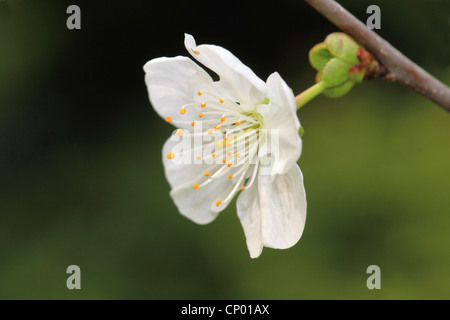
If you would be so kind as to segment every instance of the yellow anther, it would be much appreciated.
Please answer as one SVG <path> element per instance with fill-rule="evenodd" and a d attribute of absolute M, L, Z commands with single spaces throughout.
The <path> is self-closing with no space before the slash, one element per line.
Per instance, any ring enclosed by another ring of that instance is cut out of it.
<path fill-rule="evenodd" d="M 171 116 L 167 116 L 165 119 L 165 121 L 169 123 L 173 121 L 172 120 Z"/>
<path fill-rule="evenodd" d="M 222 116 L 220 119 L 221 122 L 223 122 L 227 119 L 226 118 Z"/>
<path fill-rule="evenodd" d="M 200 52 L 196 50 L 195 51 L 192 47 L 191 50 L 194 54 L 199 55 L 200 53 Z"/>
<path fill-rule="evenodd" d="M 227 166 L 230 167 L 232 166 L 232 163 L 228 163 Z"/>
<path fill-rule="evenodd" d="M 198 116 L 200 118 L 204 117 L 203 116 L 203 113 L 199 113 Z"/>
<path fill-rule="evenodd" d="M 213 132 L 212 131 L 212 130 L 209 129 L 207 132 L 210 136 Z"/>
<path fill-rule="evenodd" d="M 181 129 L 177 129 L 176 134 L 181 137 L 182 135 L 183 137 L 183 130 Z"/>
<path fill-rule="evenodd" d="M 232 145 L 232 143 L 228 142 L 226 143 L 226 147 L 231 147 Z"/>
<path fill-rule="evenodd" d="M 194 184 L 193 187 L 193 189 L 197 190 L 198 188 L 199 190 L 199 185 L 198 184 Z"/>
<path fill-rule="evenodd" d="M 223 163 L 226 163 L 226 159 L 224 157 L 222 160 Z"/>
<path fill-rule="evenodd" d="M 236 157 L 240 157 L 240 153 L 238 151 L 235 155 Z"/>
<path fill-rule="evenodd" d="M 218 207 L 222 202 L 223 201 L 219 200 L 216 202 L 216 206 Z"/>
<path fill-rule="evenodd" d="M 205 172 L 204 175 L 205 176 L 210 176 L 210 173 L 209 172 Z"/>
<path fill-rule="evenodd" d="M 202 108 L 206 107 L 206 102 L 205 104 L 204 102 L 200 104 Z"/>
<path fill-rule="evenodd" d="M 242 191 L 245 190 L 245 186 L 241 186 L 241 189 Z"/>
<path fill-rule="evenodd" d="M 199 155 L 197 155 L 196 158 L 197 160 L 201 160 L 203 158 Z"/>
<path fill-rule="evenodd" d="M 230 150 L 228 153 L 227 151 L 227 156 L 230 157 L 232 156 L 232 152 Z"/>
<path fill-rule="evenodd" d="M 180 110 L 180 114 L 185 114 L 186 112 L 186 110 L 183 106 Z"/>
<path fill-rule="evenodd" d="M 232 174 L 229 174 L 228 176 L 228 180 L 230 180 L 232 178 Z"/>
<path fill-rule="evenodd" d="M 201 96 L 203 93 L 204 92 L 200 90 L 197 92 L 198 96 Z"/>
<path fill-rule="evenodd" d="M 242 122 L 238 120 L 234 123 L 237 125 L 240 125 L 241 123 Z"/>
<path fill-rule="evenodd" d="M 225 101 L 223 99 L 219 99 L 219 102 L 222 103 Z"/>
<path fill-rule="evenodd" d="M 217 130 L 215 131 L 219 130 L 219 128 L 216 124 L 216 126 L 214 126 L 214 130 Z"/>
<path fill-rule="evenodd" d="M 212 156 L 212 158 L 215 158 L 216 156 L 217 155 L 213 153 Z"/>
<path fill-rule="evenodd" d="M 195 121 L 192 121 L 191 124 L 191 126 L 194 126 L 195 125 Z"/>
<path fill-rule="evenodd" d="M 175 157 L 175 153 L 174 152 L 170 152 L 167 154 L 167 158 L 170 159 L 174 159 Z"/>

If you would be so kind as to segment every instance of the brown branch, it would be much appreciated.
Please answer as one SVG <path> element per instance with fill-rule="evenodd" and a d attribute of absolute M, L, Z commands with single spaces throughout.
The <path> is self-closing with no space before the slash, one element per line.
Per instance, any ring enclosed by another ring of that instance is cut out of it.
<path fill-rule="evenodd" d="M 304 0 L 310 5 L 330 21 L 343 31 L 351 36 L 358 42 L 374 55 L 382 66 L 380 76 L 387 80 L 401 83 L 413 89 L 417 92 L 423 95 L 446 110 L 450 112 L 450 88 L 432 76 L 405 56 L 386 41 L 370 29 L 335 1 L 331 0 Z"/>

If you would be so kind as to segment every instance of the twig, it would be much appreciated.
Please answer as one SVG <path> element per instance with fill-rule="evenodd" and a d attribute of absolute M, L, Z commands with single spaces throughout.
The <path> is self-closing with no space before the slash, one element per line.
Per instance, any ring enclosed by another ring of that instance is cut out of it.
<path fill-rule="evenodd" d="M 382 66 L 379 76 L 389 81 L 402 83 L 420 93 L 446 110 L 450 112 L 450 88 L 432 76 L 405 56 L 386 41 L 370 29 L 335 1 L 331 0 L 304 0 L 310 5 L 344 32 L 350 35 L 376 57 Z"/>

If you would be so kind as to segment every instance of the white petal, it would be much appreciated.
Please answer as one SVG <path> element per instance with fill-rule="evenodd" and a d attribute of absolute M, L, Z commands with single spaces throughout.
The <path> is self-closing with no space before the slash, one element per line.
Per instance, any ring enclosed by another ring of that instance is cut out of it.
<path fill-rule="evenodd" d="M 285 249 L 290 247 L 297 243 L 301 236 L 304 228 L 306 217 L 306 196 L 303 184 L 303 177 L 299 167 L 296 164 L 289 172 L 284 175 L 277 175 L 273 182 L 271 182 L 270 176 L 259 175 L 257 179 L 258 185 L 243 191 L 239 196 L 237 200 L 237 209 L 238 215 L 245 233 L 247 245 L 251 257 L 256 258 L 261 254 L 263 246 L 279 249 Z"/>
<path fill-rule="evenodd" d="M 164 119 L 169 116 L 176 121 L 183 121 L 185 124 L 173 123 L 178 127 L 185 128 L 189 128 L 192 120 L 200 111 L 200 105 L 186 108 L 187 112 L 183 115 L 179 113 L 182 106 L 189 103 L 200 102 L 197 92 L 201 90 L 206 90 L 212 83 L 211 77 L 200 67 L 190 59 L 186 57 L 179 56 L 172 58 L 163 57 L 154 59 L 146 63 L 144 67 L 145 75 L 145 79 L 151 103 L 157 113 Z"/>
<path fill-rule="evenodd" d="M 276 151 L 271 155 L 276 157 L 272 167 L 272 175 L 279 174 L 284 174 L 290 170 L 296 163 L 301 155 L 302 141 L 298 133 L 300 125 L 296 111 L 296 107 L 295 98 L 292 92 L 278 73 L 274 73 L 267 79 L 267 96 L 270 100 L 269 104 L 257 106 L 257 111 L 263 116 L 264 122 L 263 128 L 268 130 L 268 134 L 271 135 L 269 150 Z M 262 152 L 266 149 L 263 148 Z"/>
<path fill-rule="evenodd" d="M 203 162 L 199 163 L 193 163 L 193 153 L 187 153 L 181 157 L 178 156 L 178 146 L 184 142 L 189 141 L 188 139 L 181 140 L 183 139 L 176 140 L 178 136 L 174 135 L 167 139 L 163 147 L 162 156 L 165 174 L 168 181 L 171 187 L 175 188 L 188 182 L 191 182 L 191 188 L 194 183 L 196 183 L 196 179 L 207 171 L 209 166 Z M 174 159 L 168 159 L 167 155 L 172 151 L 176 154 Z M 186 161 L 186 159 L 190 159 L 192 161 Z"/>
<path fill-rule="evenodd" d="M 227 207 L 228 203 L 224 204 L 216 205 L 217 201 L 225 198 L 231 191 L 234 185 L 228 181 L 225 176 L 214 181 L 207 185 L 196 190 L 192 188 L 196 180 L 190 181 L 171 190 L 170 194 L 174 201 L 180 213 L 198 224 L 205 224 L 209 223 L 215 219 L 219 213 Z M 201 175 L 197 177 L 198 180 L 202 179 Z"/>
<path fill-rule="evenodd" d="M 219 75 L 220 79 L 220 84 L 227 89 L 231 93 L 233 98 L 243 104 L 253 101 L 264 100 L 266 88 L 264 81 L 257 77 L 251 69 L 246 66 L 230 52 L 222 47 L 214 45 L 201 45 L 197 46 L 194 38 L 190 34 L 185 34 L 185 45 L 190 54 L 198 61 Z"/>
<path fill-rule="evenodd" d="M 176 139 L 177 135 L 174 135 L 165 142 L 163 149 L 163 162 L 166 177 L 172 189 L 170 193 L 180 213 L 198 224 L 207 224 L 216 218 L 220 211 L 224 210 L 228 206 L 229 202 L 224 202 L 217 206 L 216 204 L 218 200 L 224 200 L 233 189 L 234 185 L 227 177 L 228 174 L 233 174 L 240 168 L 228 167 L 219 161 L 220 164 L 207 164 L 201 159 L 198 164 L 194 162 L 195 154 L 192 152 L 186 152 L 178 158 L 179 151 L 179 147 L 185 139 L 178 141 Z M 222 168 L 226 170 L 224 175 L 214 180 L 208 184 L 197 189 L 193 188 L 194 184 L 200 184 L 209 178 L 204 176 L 204 172 L 210 172 L 211 178 L 218 168 Z M 169 160 L 167 154 L 171 152 L 175 152 L 175 158 Z"/>
<path fill-rule="evenodd" d="M 262 175 L 258 175 L 258 189 L 260 201 L 262 228 L 262 240 L 265 247 L 281 249 L 289 248 L 297 243 L 303 233 L 306 217 L 306 195 L 303 183 L 303 177 L 300 168 L 295 164 L 285 175 L 277 175 L 272 183 L 270 176 Z"/>
<path fill-rule="evenodd" d="M 263 247 L 262 234 L 260 201 L 258 191 L 257 185 L 255 185 L 250 188 L 241 192 L 236 202 L 237 208 L 237 213 L 244 231 L 247 245 L 251 258 L 258 258 L 262 252 Z"/>

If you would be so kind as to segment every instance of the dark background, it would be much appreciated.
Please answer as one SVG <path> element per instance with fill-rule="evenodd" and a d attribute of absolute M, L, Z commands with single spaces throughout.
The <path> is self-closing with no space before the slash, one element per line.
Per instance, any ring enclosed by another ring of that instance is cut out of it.
<path fill-rule="evenodd" d="M 148 60 L 161 56 L 188 55 L 183 45 L 184 33 L 193 34 L 198 43 L 218 44 L 230 50 L 263 79 L 277 70 L 297 94 L 313 84 L 315 72 L 308 64 L 308 50 L 337 29 L 301 0 L 257 1 L 94 1 L 0 0 L 0 299 L 401 299 L 450 299 L 450 236 L 450 115 L 410 89 L 377 79 L 355 87 L 347 96 L 337 99 L 318 97 L 298 113 L 305 132 L 303 153 L 299 163 L 304 174 L 308 200 L 308 218 L 301 242 L 289 250 L 265 249 L 260 259 L 250 260 L 243 233 L 233 204 L 210 225 L 199 227 L 179 214 L 170 197 L 161 162 L 161 147 L 173 129 L 155 114 L 148 100 L 142 67 Z M 347 1 L 339 2 L 365 23 L 367 6 L 380 5 L 382 29 L 377 32 L 443 82 L 450 83 L 450 4 L 445 0 Z M 71 291 L 66 288 L 66 266 L 79 265 L 82 273 L 82 289 Z M 66 8 L 73 3 L 81 8 L 81 30 L 66 29 Z M 366 268 L 373 263 L 381 268 L 382 290 L 368 290 Z"/>

